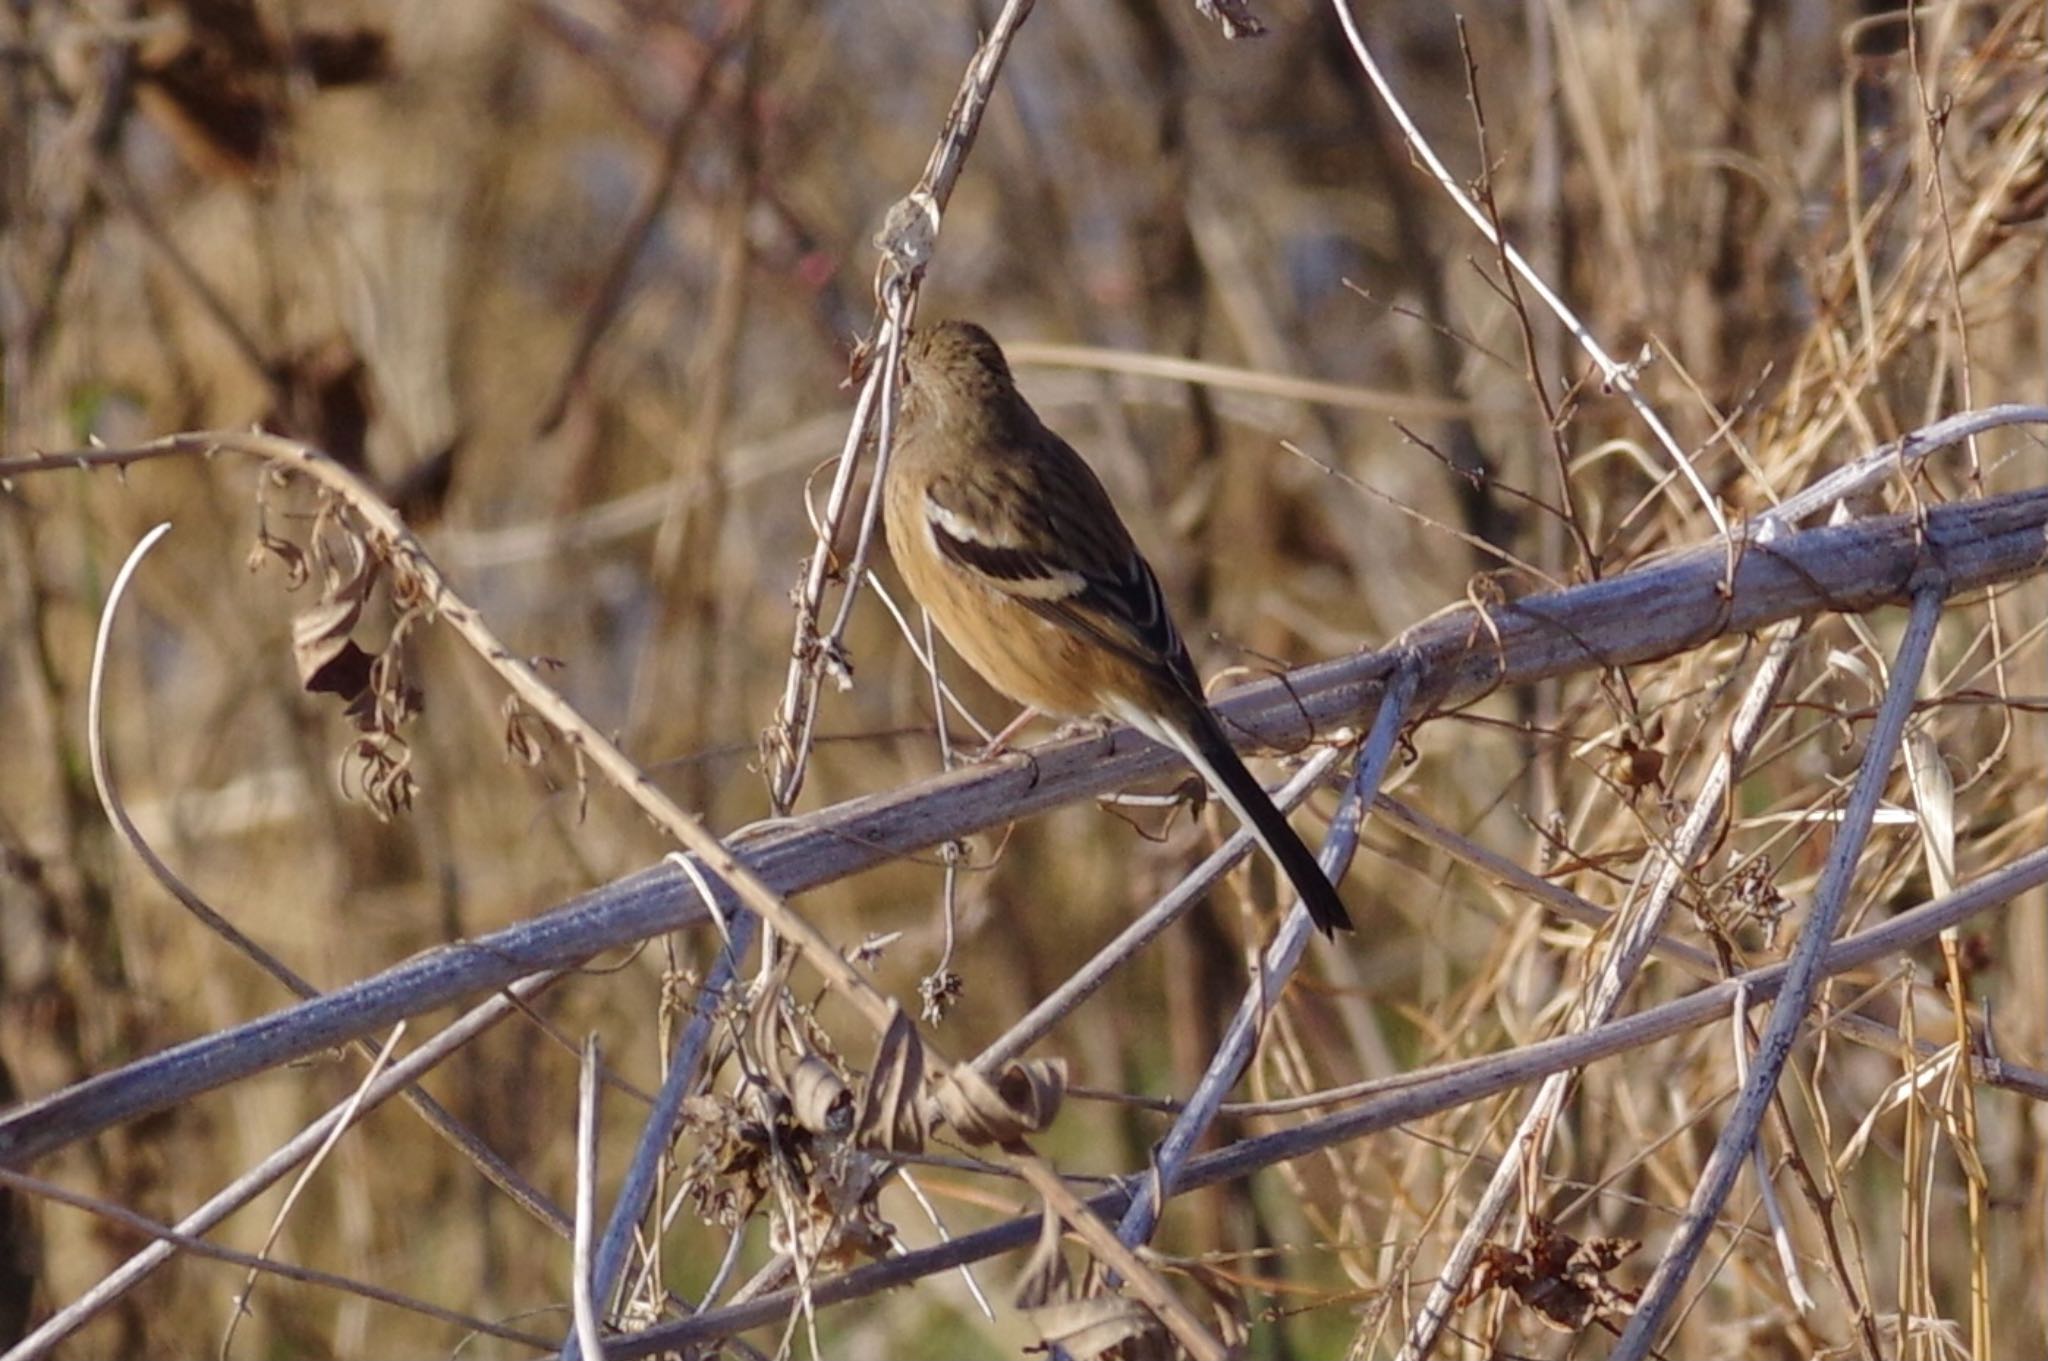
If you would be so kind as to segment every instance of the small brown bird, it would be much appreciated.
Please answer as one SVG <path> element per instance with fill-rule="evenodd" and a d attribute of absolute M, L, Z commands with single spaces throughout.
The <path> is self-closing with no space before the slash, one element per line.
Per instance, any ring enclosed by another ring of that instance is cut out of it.
<path fill-rule="evenodd" d="M 977 325 L 949 320 L 924 327 L 907 341 L 900 425 L 885 488 L 886 527 L 892 553 L 909 587 L 962 657 L 998 690 L 1038 712 L 1064 717 L 1108 715 L 1183 753 L 1254 835 L 1301 895 L 1315 924 L 1327 935 L 1352 926 L 1346 909 L 1313 855 L 1239 758 L 1207 703 L 1186 646 L 1168 613 L 1159 584 L 1093 471 L 1074 449 L 1044 425 L 1017 388 L 998 344 Z"/>

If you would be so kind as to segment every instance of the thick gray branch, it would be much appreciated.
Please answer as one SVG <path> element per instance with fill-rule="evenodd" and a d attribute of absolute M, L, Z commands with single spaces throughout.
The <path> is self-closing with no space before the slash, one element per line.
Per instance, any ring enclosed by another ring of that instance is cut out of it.
<path fill-rule="evenodd" d="M 2037 573 L 2048 560 L 2048 490 L 2033 491 L 1779 536 L 1769 543 L 1719 541 L 1657 559 L 1612 579 L 1485 608 L 1461 607 L 1421 624 L 1390 648 L 1329 661 L 1235 692 L 1218 707 L 1244 744 L 1289 749 L 1370 723 L 1385 682 L 1405 657 L 1420 667 L 1415 711 L 1426 714 L 1465 706 L 1498 688 L 1597 667 L 1647 662 L 1798 615 L 1825 611 L 1858 612 L 1906 599 L 1917 573 L 1935 569 L 1958 594 Z M 535 972 L 575 965 L 603 951 L 702 920 L 704 907 L 683 871 L 663 865 L 628 876 L 510 929 L 418 956 L 368 980 L 85 1081 L 0 1116 L 0 1165 L 18 1166 L 100 1130 Z M 965 769 L 802 817 L 741 847 L 740 855 L 779 894 L 799 893 L 931 845 L 1131 784 L 1175 765 L 1173 753 L 1121 729 L 1108 741 L 1086 738 L 1037 749 L 1031 761 Z"/>

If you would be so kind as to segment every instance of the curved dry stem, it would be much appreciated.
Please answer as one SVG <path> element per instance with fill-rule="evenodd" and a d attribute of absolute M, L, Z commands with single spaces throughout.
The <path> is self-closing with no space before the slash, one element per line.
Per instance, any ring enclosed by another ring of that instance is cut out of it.
<path fill-rule="evenodd" d="M 170 522 L 162 522 L 147 532 L 127 555 L 110 586 L 97 628 L 88 682 L 88 752 L 96 793 L 108 820 L 165 891 L 209 929 L 291 991 L 302 998 L 318 995 L 312 985 L 206 903 L 161 859 L 133 823 L 118 792 L 106 746 L 103 723 L 105 676 L 114 618 L 128 586 L 144 557 L 171 529 Z"/>
<path fill-rule="evenodd" d="M 107 818 L 161 886 L 202 923 L 302 1000 L 321 997 L 318 989 L 221 915 L 183 881 L 147 842 L 133 822 L 119 794 L 105 742 L 103 721 L 105 674 L 114 618 L 130 581 L 147 553 L 172 527 L 166 521 L 151 529 L 133 548 L 111 583 L 96 635 L 88 686 L 88 747 L 95 788 Z M 559 1233 L 567 1233 L 567 1220 L 549 1199 L 425 1091 L 407 1091 L 406 1101 L 473 1166 L 542 1223 Z M 377 1053 L 358 1034 L 350 1036 L 358 1053 L 374 1062 Z"/>
<path fill-rule="evenodd" d="M 1354 54 L 1372 86 L 1397 123 L 1405 140 L 1443 191 L 1525 281 L 1599 369 L 1604 382 L 1623 394 L 1689 485 L 1718 533 L 1727 534 L 1729 527 L 1716 497 L 1711 493 L 1680 446 L 1638 388 L 1629 369 L 1613 360 L 1594 336 L 1514 246 L 1502 236 L 1491 219 L 1453 177 L 1406 110 L 1372 56 L 1358 28 L 1350 0 L 1333 0 L 1334 8 Z"/>

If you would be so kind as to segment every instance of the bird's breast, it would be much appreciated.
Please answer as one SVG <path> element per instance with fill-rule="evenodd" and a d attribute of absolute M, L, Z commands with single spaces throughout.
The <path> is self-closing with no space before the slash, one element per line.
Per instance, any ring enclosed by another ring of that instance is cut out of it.
<path fill-rule="evenodd" d="M 1010 698 L 1052 716 L 1077 717 L 1110 712 L 1121 689 L 1117 681 L 1129 664 L 1043 617 L 1014 598 L 976 578 L 939 552 L 922 505 L 922 493 L 910 479 L 899 485 L 894 475 L 885 503 L 887 528 L 893 556 L 906 583 L 955 651 L 992 686 Z"/>

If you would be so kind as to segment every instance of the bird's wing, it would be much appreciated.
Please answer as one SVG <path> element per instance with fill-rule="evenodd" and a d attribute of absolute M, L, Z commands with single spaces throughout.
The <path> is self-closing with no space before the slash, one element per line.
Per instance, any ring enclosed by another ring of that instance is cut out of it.
<path fill-rule="evenodd" d="M 926 484 L 923 511 L 938 551 L 962 571 L 1048 620 L 1100 644 L 1154 675 L 1162 673 L 1194 695 L 1201 692 L 1188 652 L 1170 616 L 1156 576 L 1136 548 L 1099 481 L 1078 455 L 1060 441 L 1040 459 L 980 465 L 971 476 L 940 476 Z"/>

